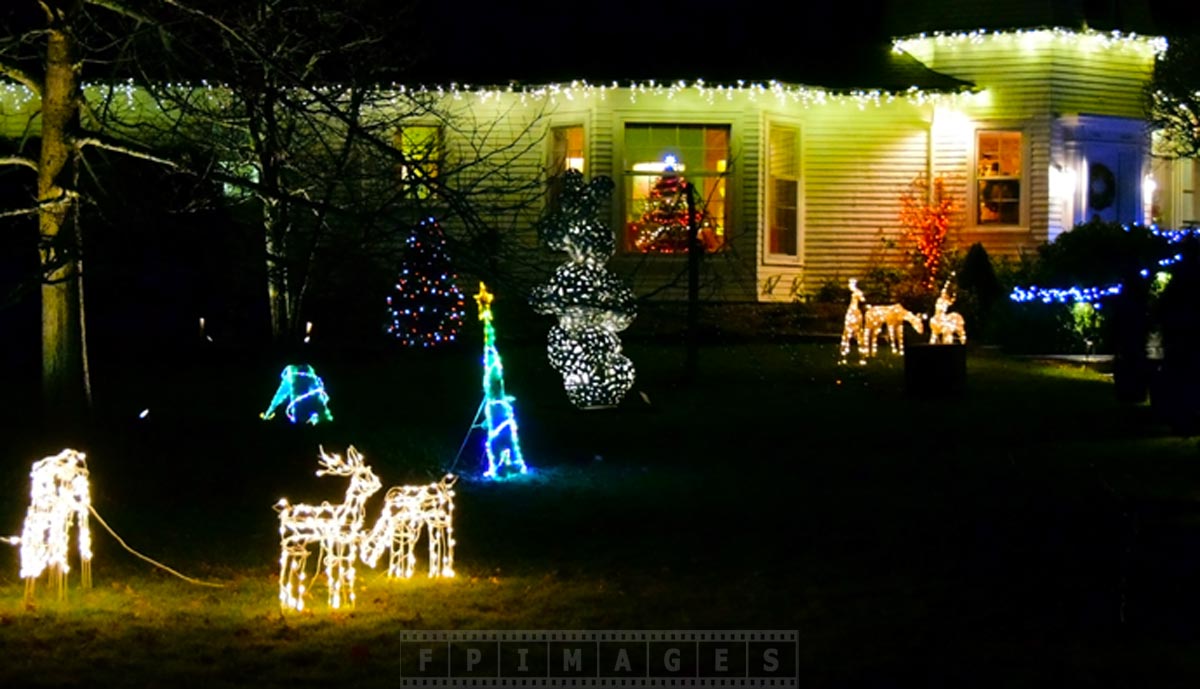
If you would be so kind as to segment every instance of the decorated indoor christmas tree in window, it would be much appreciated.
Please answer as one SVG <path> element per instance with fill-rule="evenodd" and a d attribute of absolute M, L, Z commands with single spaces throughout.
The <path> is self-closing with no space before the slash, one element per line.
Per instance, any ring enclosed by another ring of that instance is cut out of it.
<path fill-rule="evenodd" d="M 534 289 L 529 301 L 536 312 L 558 316 L 558 324 L 551 329 L 548 339 L 548 357 L 552 366 L 562 374 L 566 391 L 571 402 L 581 408 L 615 407 L 633 384 L 635 374 L 632 362 L 623 353 L 617 333 L 629 326 L 636 315 L 635 297 L 631 289 L 604 266 L 615 250 L 614 234 L 598 218 L 613 187 L 611 179 L 602 176 L 586 183 L 581 173 L 571 170 L 564 173 L 560 203 L 539 225 L 539 237 L 550 250 L 567 252 L 569 261 L 560 266 L 548 282 Z"/>
<path fill-rule="evenodd" d="M 387 299 L 389 317 L 387 331 L 407 347 L 429 347 L 454 341 L 462 324 L 464 312 L 464 296 L 455 283 L 456 276 L 446 249 L 446 240 L 440 225 L 431 217 L 418 224 L 408 237 L 394 291 Z"/>
<path fill-rule="evenodd" d="M 684 253 L 688 252 L 689 232 L 689 215 L 685 189 L 686 181 L 678 172 L 675 157 L 668 156 L 661 176 L 655 179 L 644 202 L 644 210 L 638 221 L 631 226 L 631 241 L 634 249 L 640 252 L 663 253 Z M 701 208 L 695 207 L 691 214 L 695 222 L 701 244 L 711 250 L 709 238 L 715 236 L 711 217 Z"/>

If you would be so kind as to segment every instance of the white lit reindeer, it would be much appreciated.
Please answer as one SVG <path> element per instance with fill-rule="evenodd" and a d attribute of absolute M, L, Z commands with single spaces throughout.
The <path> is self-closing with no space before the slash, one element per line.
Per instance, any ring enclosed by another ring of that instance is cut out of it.
<path fill-rule="evenodd" d="M 36 580 L 47 570 L 60 598 L 65 595 L 66 575 L 69 570 L 69 543 L 72 524 L 77 524 L 82 586 L 90 589 L 92 552 L 89 524 L 90 499 L 89 476 L 84 453 L 65 448 L 59 454 L 36 461 L 31 468 L 31 498 L 21 536 L 5 539 L 12 544 L 20 546 L 20 576 L 26 580 L 25 594 L 27 599 L 32 597 Z"/>
<path fill-rule="evenodd" d="M 923 334 L 923 322 L 921 317 L 907 310 L 902 304 L 895 303 L 890 305 L 869 306 L 864 313 L 864 329 L 870 355 L 874 356 L 877 350 L 877 344 L 880 334 L 885 335 L 892 353 L 904 354 L 904 322 L 909 323 L 918 334 Z"/>
<path fill-rule="evenodd" d="M 370 534 L 366 536 L 362 548 L 362 560 L 373 569 L 384 549 L 390 547 L 388 576 L 408 578 L 412 576 L 416 560 L 415 547 L 423 529 L 428 531 L 429 577 L 453 577 L 453 551 L 455 543 L 453 535 L 453 486 L 458 477 L 447 473 L 439 482 L 416 486 L 396 486 L 387 492 L 382 513 Z"/>
<path fill-rule="evenodd" d="M 306 590 L 306 564 L 311 543 L 319 544 L 319 563 L 323 564 L 328 584 L 329 606 L 334 609 L 354 604 L 355 563 L 358 559 L 367 499 L 380 489 L 382 484 L 352 445 L 347 451 L 345 460 L 338 454 L 326 454 L 322 448 L 318 475 L 349 476 L 350 482 L 343 503 L 335 505 L 325 502 L 318 505 L 290 504 L 284 498 L 275 505 L 280 517 L 281 552 L 280 559 L 280 600 L 282 608 L 303 610 Z"/>

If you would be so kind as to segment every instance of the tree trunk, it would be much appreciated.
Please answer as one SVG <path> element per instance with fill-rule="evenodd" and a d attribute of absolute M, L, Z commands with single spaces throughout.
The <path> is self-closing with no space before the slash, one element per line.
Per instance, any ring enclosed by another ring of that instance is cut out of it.
<path fill-rule="evenodd" d="M 294 333 L 289 296 L 287 254 L 286 248 L 287 218 L 281 207 L 282 203 L 267 199 L 264 203 L 264 227 L 266 239 L 268 293 L 272 339 L 277 344 L 289 344 Z"/>
<path fill-rule="evenodd" d="M 78 249 L 74 220 L 76 153 L 74 137 L 79 125 L 79 79 L 74 53 L 74 41 L 69 22 L 79 6 L 75 1 L 47 4 L 51 13 L 47 38 L 46 73 L 42 97 L 42 130 L 38 177 L 39 222 L 42 266 L 49 270 L 41 289 L 42 305 L 43 401 L 46 411 L 55 418 L 78 418 L 86 409 L 86 388 L 80 308 L 80 283 L 77 269 Z"/>

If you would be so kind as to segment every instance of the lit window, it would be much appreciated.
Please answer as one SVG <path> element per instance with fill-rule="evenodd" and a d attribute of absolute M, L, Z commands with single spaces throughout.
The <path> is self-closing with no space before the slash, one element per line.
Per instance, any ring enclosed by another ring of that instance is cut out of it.
<path fill-rule="evenodd" d="M 727 217 L 726 179 L 730 146 L 730 129 L 728 125 L 627 124 L 625 128 L 624 175 L 625 230 L 622 247 L 627 251 L 645 253 L 685 253 L 688 247 L 689 217 L 685 189 L 686 184 L 692 184 L 694 205 L 690 218 L 697 226 L 700 241 L 705 251 L 710 252 L 725 248 Z"/>
<path fill-rule="evenodd" d="M 1021 225 L 1021 212 L 1023 161 L 1023 137 L 1020 132 L 1008 131 L 979 131 L 977 135 L 976 148 L 977 154 L 976 177 L 977 204 L 976 221 L 977 225 Z"/>
<path fill-rule="evenodd" d="M 548 202 L 551 207 L 557 207 L 561 189 L 562 175 L 569 170 L 574 170 L 585 173 L 585 146 L 584 129 L 582 125 L 566 126 L 552 127 L 550 134 L 550 159 L 548 171 Z"/>
<path fill-rule="evenodd" d="M 769 131 L 767 158 L 767 251 L 770 256 L 795 258 L 799 255 L 799 232 L 800 228 L 799 205 L 800 163 L 798 130 L 791 127 L 771 125 Z"/>
<path fill-rule="evenodd" d="M 432 194 L 429 181 L 438 177 L 443 149 L 441 127 L 434 125 L 413 125 L 403 127 L 397 132 L 395 143 L 401 154 L 403 162 L 397 166 L 398 175 L 402 184 L 408 192 L 420 199 L 428 199 Z"/>
<path fill-rule="evenodd" d="M 551 131 L 551 142 L 552 146 L 550 172 L 551 176 L 557 177 L 568 170 L 576 170 L 585 174 L 584 129 L 582 125 L 553 127 Z"/>

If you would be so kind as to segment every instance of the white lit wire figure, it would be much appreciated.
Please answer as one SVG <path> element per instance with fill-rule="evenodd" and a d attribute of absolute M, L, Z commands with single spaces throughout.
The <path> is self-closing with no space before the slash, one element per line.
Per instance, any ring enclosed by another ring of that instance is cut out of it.
<path fill-rule="evenodd" d="M 50 579 L 55 585 L 59 599 L 65 597 L 66 577 L 69 570 L 69 545 L 71 525 L 77 523 L 81 576 L 81 586 L 91 588 L 91 563 L 92 555 L 89 522 L 90 499 L 89 476 L 84 454 L 70 449 L 65 449 L 58 454 L 35 462 L 31 470 L 31 497 L 21 536 L 7 539 L 10 543 L 20 546 L 20 575 L 26 582 L 25 594 L 27 599 L 33 596 L 36 579 L 48 570 Z"/>
<path fill-rule="evenodd" d="M 355 563 L 359 555 L 367 499 L 381 488 L 381 482 L 352 445 L 347 451 L 345 460 L 338 454 L 326 454 L 322 448 L 319 475 L 349 476 L 350 482 L 343 502 L 335 505 L 325 501 L 319 505 L 291 504 L 284 498 L 275 505 L 280 517 L 281 552 L 280 559 L 280 602 L 283 609 L 304 610 L 304 597 L 308 590 L 306 567 L 310 544 L 317 543 L 319 547 L 319 567 L 323 566 L 327 578 L 329 606 L 334 609 L 354 605 Z"/>
<path fill-rule="evenodd" d="M 362 559 L 370 567 L 374 568 L 385 548 L 390 548 L 388 577 L 411 578 L 416 564 L 415 547 L 423 529 L 428 532 L 429 574 L 430 578 L 454 576 L 453 563 L 454 541 L 453 530 L 454 492 L 452 488 L 458 477 L 448 474 L 438 482 L 425 485 L 410 485 L 393 487 L 387 492 L 382 513 L 362 547 Z"/>

